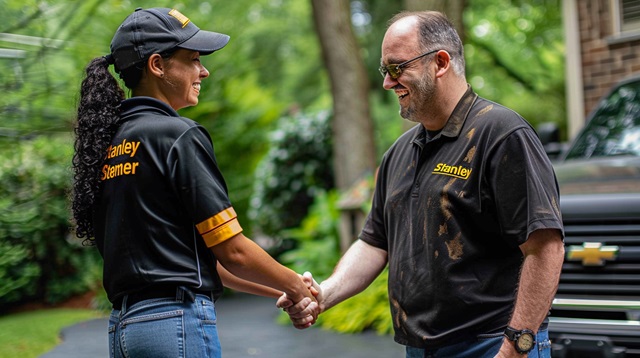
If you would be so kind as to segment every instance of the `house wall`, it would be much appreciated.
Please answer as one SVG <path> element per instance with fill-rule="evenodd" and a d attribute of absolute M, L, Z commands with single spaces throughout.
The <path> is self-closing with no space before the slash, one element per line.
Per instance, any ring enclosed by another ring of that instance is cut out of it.
<path fill-rule="evenodd" d="M 618 33 L 616 29 L 617 25 L 613 14 L 614 8 L 613 0 L 579 0 L 574 2 L 578 12 L 578 23 L 580 43 L 580 54 L 582 65 L 582 77 L 585 118 L 594 108 L 600 97 L 606 94 L 613 84 L 631 75 L 640 73 L 640 31 L 633 33 Z"/>

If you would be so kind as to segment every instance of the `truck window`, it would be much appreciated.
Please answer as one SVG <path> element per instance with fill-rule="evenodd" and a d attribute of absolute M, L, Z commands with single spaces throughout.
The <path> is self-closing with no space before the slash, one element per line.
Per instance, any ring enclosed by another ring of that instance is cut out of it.
<path fill-rule="evenodd" d="M 626 155 L 640 156 L 640 80 L 619 86 L 599 103 L 592 116 L 567 153 L 564 159 L 574 159 Z"/>

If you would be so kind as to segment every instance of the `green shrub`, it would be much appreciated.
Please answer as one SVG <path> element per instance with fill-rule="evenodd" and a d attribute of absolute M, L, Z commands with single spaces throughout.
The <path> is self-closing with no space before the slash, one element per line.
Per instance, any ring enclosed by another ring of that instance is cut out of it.
<path fill-rule="evenodd" d="M 35 286 L 29 284 L 40 276 L 40 269 L 37 264 L 29 261 L 29 250 L 23 245 L 18 244 L 12 245 L 5 241 L 3 237 L 0 237 L 0 296 L 4 302 L 15 302 L 20 300 L 22 295 L 26 293 L 31 295 L 35 293 Z M 4 211 L 4 208 L 0 208 L 0 211 Z"/>
<path fill-rule="evenodd" d="M 43 136 L 33 139 L 15 140 L 10 143 L 3 142 L 0 151 L 0 235 L 0 309 L 15 303 L 38 301 L 57 303 L 73 295 L 96 287 L 98 279 L 90 267 L 101 264 L 97 250 L 82 246 L 80 241 L 74 238 L 70 232 L 68 197 L 71 180 L 70 166 L 73 147 L 70 135 Z"/>
<path fill-rule="evenodd" d="M 286 236 L 294 238 L 298 242 L 298 247 L 283 254 L 280 260 L 299 274 L 309 270 L 313 275 L 315 280 L 320 282 L 330 276 L 340 257 L 338 228 L 339 222 L 339 211 L 336 206 L 339 196 L 335 191 L 319 193 L 307 216 L 298 228 L 288 230 Z M 386 268 L 365 291 L 337 305 L 321 315 L 315 325 L 344 333 L 357 333 L 371 328 L 380 334 L 390 334 L 393 330 L 387 290 L 388 272 Z M 287 315 L 283 314 L 279 321 L 284 323 L 289 321 Z"/>
<path fill-rule="evenodd" d="M 287 230 L 283 235 L 296 241 L 296 248 L 289 250 L 280 256 L 280 261 L 297 272 L 311 271 L 316 279 L 328 277 L 332 272 L 340 257 L 339 234 L 338 235 L 339 212 L 336 206 L 338 196 L 335 191 L 327 192 L 318 192 L 316 199 L 309 209 L 309 214 L 304 219 L 299 227 Z"/>
<path fill-rule="evenodd" d="M 320 315 L 317 324 L 321 327 L 345 333 L 357 333 L 368 329 L 372 329 L 379 334 L 392 334 L 393 330 L 392 319 L 389 305 L 387 285 L 388 279 L 388 271 L 386 268 L 366 290 L 357 295 L 352 297 L 337 305 Z"/>
<path fill-rule="evenodd" d="M 332 151 L 330 117 L 327 111 L 313 114 L 301 114 L 280 118 L 276 131 L 270 134 L 270 150 L 259 164 L 254 177 L 254 188 L 249 215 L 257 231 L 272 237 L 281 239 L 285 229 L 297 227 L 306 215 L 309 207 L 318 193 L 333 187 Z"/>
<path fill-rule="evenodd" d="M 261 162 L 255 174 L 254 192 L 249 213 L 257 230 L 274 238 L 291 242 L 290 248 L 283 245 L 279 248 L 278 257 L 281 262 L 299 273 L 310 271 L 318 282 L 330 276 L 341 255 L 338 232 L 340 212 L 337 206 L 339 195 L 333 188 L 332 152 L 330 118 L 327 111 L 313 114 L 302 114 L 281 118 L 276 132 L 271 134 L 271 149 Z M 338 305 L 320 316 L 317 325 L 349 334 L 367 329 L 372 329 L 384 335 L 392 331 L 391 317 L 387 295 L 387 271 L 385 270 L 364 292 Z M 290 322 L 284 313 L 279 319 L 283 322 Z"/>

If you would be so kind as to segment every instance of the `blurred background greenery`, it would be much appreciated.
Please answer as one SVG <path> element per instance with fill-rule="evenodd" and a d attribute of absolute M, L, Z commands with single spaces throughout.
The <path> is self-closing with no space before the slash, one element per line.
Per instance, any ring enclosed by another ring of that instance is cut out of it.
<path fill-rule="evenodd" d="M 71 180 L 72 137 L 75 108 L 84 68 L 92 58 L 108 54 L 111 37 L 118 25 L 136 7 L 172 7 L 180 10 L 201 28 L 230 34 L 232 40 L 225 49 L 202 59 L 212 75 L 202 85 L 199 104 L 180 113 L 203 124 L 211 133 L 218 161 L 228 183 L 231 198 L 245 231 L 285 264 L 300 272 L 310 270 L 319 281 L 328 276 L 340 255 L 340 200 L 355 181 L 336 168 L 336 162 L 378 163 L 382 153 L 408 125 L 399 117 L 396 96 L 383 90 L 378 68 L 381 42 L 388 18 L 402 9 L 431 6 L 445 6 L 446 1 L 361 0 L 345 2 L 344 13 L 317 15 L 323 0 L 149 1 L 106 0 L 0 0 L 0 167 L 0 315 L 27 302 L 54 304 L 87 291 L 97 292 L 96 307 L 108 307 L 101 286 L 101 261 L 96 249 L 84 246 L 72 233 L 68 197 Z M 564 60 L 560 0 L 460 0 L 451 2 L 460 5 L 458 28 L 464 39 L 469 83 L 480 95 L 515 109 L 535 126 L 549 121 L 565 127 Z M 353 56 L 366 75 L 361 81 L 366 91 L 365 101 L 372 130 L 352 137 L 354 147 L 362 137 L 370 136 L 375 148 L 369 155 L 351 158 L 357 152 L 336 141 L 345 124 L 345 114 L 335 110 L 336 94 L 351 83 L 341 82 L 338 70 L 331 71 L 320 37 L 326 16 L 344 15 L 350 21 L 357 46 Z M 385 273 L 364 293 L 322 315 L 320 324 L 346 333 L 372 328 L 384 334 L 391 331 Z"/>

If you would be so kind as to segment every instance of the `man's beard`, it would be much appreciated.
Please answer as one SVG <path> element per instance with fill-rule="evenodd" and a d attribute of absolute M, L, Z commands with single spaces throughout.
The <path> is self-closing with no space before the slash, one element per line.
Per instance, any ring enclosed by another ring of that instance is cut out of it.
<path fill-rule="evenodd" d="M 425 115 L 427 109 L 432 106 L 430 104 L 434 99 L 436 90 L 435 87 L 435 83 L 429 75 L 425 74 L 416 84 L 410 94 L 411 98 L 407 107 L 400 106 L 400 113 L 401 117 L 410 121 L 419 123 L 421 122 L 421 118 L 420 114 Z"/>

